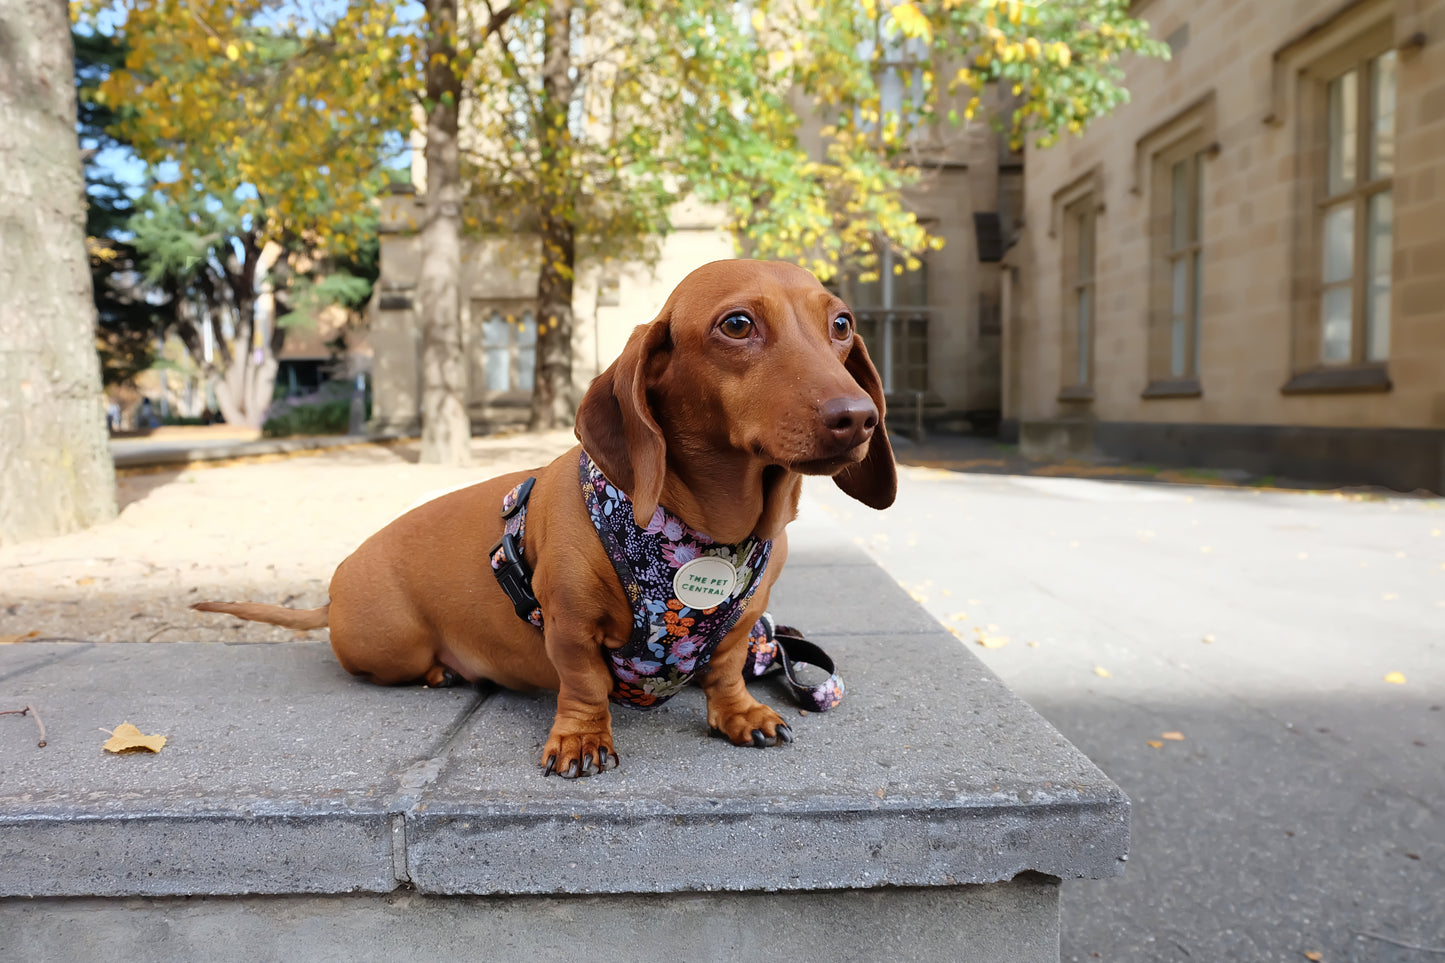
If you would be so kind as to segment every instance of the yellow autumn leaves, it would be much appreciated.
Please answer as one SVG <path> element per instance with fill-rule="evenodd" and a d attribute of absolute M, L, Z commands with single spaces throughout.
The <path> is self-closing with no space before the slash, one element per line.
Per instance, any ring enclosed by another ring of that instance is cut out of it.
<path fill-rule="evenodd" d="M 174 179 L 156 185 L 178 202 L 189 203 L 202 196 L 237 200 L 240 215 L 256 222 L 262 241 L 302 235 L 321 248 L 352 250 L 354 221 L 367 216 L 384 159 L 386 131 L 404 128 L 408 104 L 393 62 L 407 55 L 407 36 L 396 30 L 396 7 L 378 3 L 348 5 L 332 23 L 274 23 L 266 0 L 192 0 L 184 5 L 161 0 L 124 0 L 125 21 L 115 31 L 127 50 L 124 66 L 112 72 L 97 94 L 104 103 L 126 106 L 118 133 L 131 142 L 138 155 L 150 165 L 173 165 Z"/>
<path fill-rule="evenodd" d="M 110 738 L 101 746 L 105 751 L 117 754 L 136 751 L 146 751 L 157 754 L 168 741 L 165 735 L 146 735 L 130 722 L 124 722 L 109 732 Z"/>

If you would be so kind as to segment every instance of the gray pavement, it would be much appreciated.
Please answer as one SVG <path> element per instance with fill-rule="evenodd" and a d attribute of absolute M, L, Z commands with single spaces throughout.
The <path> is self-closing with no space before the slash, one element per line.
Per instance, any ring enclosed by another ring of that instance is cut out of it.
<path fill-rule="evenodd" d="M 1304 961 L 1404 963 L 1440 959 L 1445 950 L 1445 546 L 1445 500 L 1193 487 L 1124 481 L 972 474 L 904 467 L 896 507 L 879 515 L 856 505 L 826 482 L 808 490 L 934 616 L 1123 787 L 1134 803 L 1133 843 L 1123 878 L 1064 890 L 1063 959 L 1129 961 Z"/>

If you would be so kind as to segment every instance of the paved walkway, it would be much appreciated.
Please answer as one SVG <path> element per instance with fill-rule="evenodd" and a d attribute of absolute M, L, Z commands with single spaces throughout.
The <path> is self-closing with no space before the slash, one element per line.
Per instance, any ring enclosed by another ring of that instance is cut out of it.
<path fill-rule="evenodd" d="M 1308 493 L 974 473 L 904 467 L 898 503 L 885 514 L 871 512 L 825 484 L 809 491 L 927 609 L 1124 788 L 1134 803 L 1133 843 L 1124 878 L 1064 891 L 1063 960 L 1132 962 L 1305 960 L 1423 963 L 1445 954 L 1445 728 L 1445 500 L 1364 494 Z"/>

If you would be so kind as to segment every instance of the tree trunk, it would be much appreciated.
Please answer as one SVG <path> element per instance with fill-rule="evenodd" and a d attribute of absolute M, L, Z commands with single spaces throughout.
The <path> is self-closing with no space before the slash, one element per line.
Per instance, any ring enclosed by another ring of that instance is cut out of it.
<path fill-rule="evenodd" d="M 457 0 L 426 0 L 426 186 L 418 296 L 422 327 L 422 462 L 459 466 L 471 465 L 470 424 L 465 407 L 466 378 L 461 325 L 459 281 L 461 272 L 461 190 L 458 138 L 461 83 L 456 71 Z"/>
<path fill-rule="evenodd" d="M 0 193 L 0 420 L 0 544 L 60 534 L 111 519 L 116 513 L 114 470 L 107 443 L 98 357 L 95 344 L 97 317 L 84 238 L 85 206 L 77 135 L 72 43 L 66 5 L 58 0 L 6 4 L 0 31 L 0 166 L 6 182 Z"/>
<path fill-rule="evenodd" d="M 529 427 L 533 430 L 546 430 L 570 426 L 576 414 L 572 388 L 573 295 L 575 260 L 575 200 L 571 184 L 572 136 L 568 119 L 575 86 L 571 73 L 571 28 L 572 0 L 549 0 L 545 21 L 541 116 L 544 134 L 542 152 L 545 171 L 542 177 L 541 258 L 537 295 L 539 314 L 533 403 Z"/>

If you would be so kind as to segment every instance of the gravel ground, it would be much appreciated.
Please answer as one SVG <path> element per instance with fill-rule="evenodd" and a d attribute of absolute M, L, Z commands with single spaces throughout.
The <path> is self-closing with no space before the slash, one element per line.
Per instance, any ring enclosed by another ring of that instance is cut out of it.
<path fill-rule="evenodd" d="M 16 636 L 37 640 L 261 642 L 325 636 L 324 630 L 308 633 L 193 612 L 187 606 L 200 599 L 246 599 L 309 607 L 324 603 L 332 570 L 364 539 L 429 494 L 476 482 L 500 473 L 544 464 L 576 442 L 569 431 L 475 439 L 473 469 L 459 469 L 419 464 L 417 443 L 356 446 L 313 455 L 228 463 L 121 477 L 118 482 L 119 517 L 107 524 L 65 536 L 0 547 L 0 643 L 17 641 Z"/>

